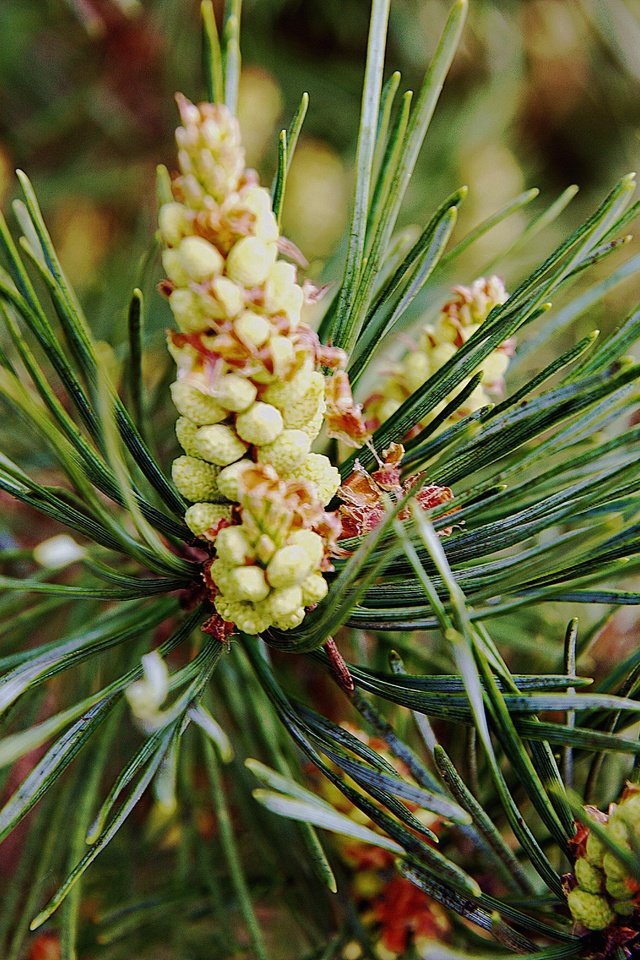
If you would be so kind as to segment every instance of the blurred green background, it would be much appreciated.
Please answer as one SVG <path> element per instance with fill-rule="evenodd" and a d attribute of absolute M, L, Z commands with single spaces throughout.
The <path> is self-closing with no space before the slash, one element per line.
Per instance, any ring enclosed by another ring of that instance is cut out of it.
<path fill-rule="evenodd" d="M 13 167 L 25 168 L 34 181 L 65 266 L 79 288 L 99 333 L 112 338 L 132 285 L 143 281 L 141 264 L 154 229 L 154 164 L 172 162 L 173 92 L 178 88 L 194 99 L 204 94 L 200 61 L 199 3 L 185 0 L 1 0 L 0 11 L 0 190 L 5 204 L 14 192 Z M 640 120 L 640 4 L 635 0 L 472 0 L 466 33 L 430 132 L 409 197 L 406 221 L 423 222 L 436 203 L 462 182 L 471 187 L 459 229 L 464 231 L 528 186 L 540 186 L 544 204 L 575 181 L 582 190 L 558 228 L 564 230 L 589 211 L 614 179 L 637 164 Z M 357 125 L 369 6 L 364 0 L 245 0 L 243 18 L 244 83 L 241 110 L 250 160 L 268 180 L 272 174 L 277 130 L 288 122 L 303 90 L 310 92 L 311 104 L 288 192 L 284 228 L 310 258 L 313 270 L 332 250 L 348 212 L 351 162 Z M 433 50 L 448 7 L 448 0 L 393 0 L 388 67 L 402 70 L 404 84 L 415 89 Z M 522 230 L 525 214 L 514 217 L 482 241 L 460 268 L 464 281 Z M 554 238 L 548 234 L 506 267 L 514 273 L 531 264 Z"/>

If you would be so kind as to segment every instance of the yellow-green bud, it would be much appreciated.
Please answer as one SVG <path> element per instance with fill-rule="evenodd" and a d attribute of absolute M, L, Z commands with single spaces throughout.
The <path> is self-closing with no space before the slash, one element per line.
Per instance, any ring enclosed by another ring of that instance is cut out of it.
<path fill-rule="evenodd" d="M 207 315 L 213 319 L 222 319 L 233 318 L 242 312 L 244 305 L 244 297 L 241 288 L 227 277 L 219 276 L 206 286 L 207 292 L 202 294 L 202 308 Z"/>
<path fill-rule="evenodd" d="M 299 585 L 293 585 L 273 590 L 269 596 L 267 605 L 274 618 L 286 617 L 299 609 L 302 605 L 302 591 Z"/>
<path fill-rule="evenodd" d="M 312 453 L 307 455 L 302 464 L 291 471 L 289 477 L 293 479 L 305 481 L 314 485 L 320 502 L 326 506 L 336 493 L 341 481 L 339 471 L 331 463 L 327 457 L 321 454 Z"/>
<path fill-rule="evenodd" d="M 326 406 L 325 401 L 325 383 L 323 375 L 318 372 L 313 372 L 310 376 L 310 386 L 300 400 L 283 410 L 285 426 L 293 428 L 305 429 L 318 411 L 324 412 Z"/>
<path fill-rule="evenodd" d="M 590 832 L 587 838 L 585 850 L 585 854 L 586 858 L 592 865 L 602 867 L 604 854 L 606 849 L 601 841 L 594 833 Z"/>
<path fill-rule="evenodd" d="M 232 507 L 217 504 L 205 503 L 197 503 L 187 509 L 185 516 L 185 522 L 194 535 L 198 537 L 204 537 L 209 530 L 221 520 L 231 520 L 232 512 Z"/>
<path fill-rule="evenodd" d="M 575 875 L 580 888 L 592 894 L 598 894 L 602 891 L 603 875 L 600 869 L 590 864 L 586 858 L 579 858 L 575 864 Z"/>
<path fill-rule="evenodd" d="M 169 246 L 176 246 L 184 236 L 190 232 L 190 225 L 186 209 L 181 203 L 175 202 L 172 202 L 161 205 L 158 216 L 159 229 L 163 242 Z"/>
<path fill-rule="evenodd" d="M 272 330 L 270 323 L 263 317 L 251 311 L 245 311 L 234 321 L 234 329 L 239 338 L 250 345 L 257 347 L 264 345 L 269 338 Z"/>
<path fill-rule="evenodd" d="M 216 552 L 219 558 L 235 566 L 239 566 L 255 558 L 255 553 L 242 529 L 242 525 L 232 525 L 221 530 L 216 539 Z"/>
<path fill-rule="evenodd" d="M 273 361 L 274 377 L 277 379 L 285 375 L 291 366 L 294 356 L 294 349 L 293 344 L 290 338 L 279 334 L 274 334 L 269 341 L 269 351 Z"/>
<path fill-rule="evenodd" d="M 210 575 L 220 591 L 228 595 L 233 594 L 231 575 L 236 566 L 225 559 L 219 557 L 210 565 Z"/>
<path fill-rule="evenodd" d="M 328 594 L 328 585 L 324 577 L 319 573 L 313 573 L 301 582 L 302 596 L 304 606 L 308 606 L 319 603 Z"/>
<path fill-rule="evenodd" d="M 224 260 L 217 248 L 200 236 L 188 236 L 179 244 L 178 251 L 182 266 L 189 279 L 197 284 L 212 278 L 221 273 L 224 266 Z"/>
<path fill-rule="evenodd" d="M 266 581 L 264 570 L 257 566 L 237 566 L 230 575 L 231 587 L 229 594 L 237 600 L 247 600 L 255 603 L 265 599 L 269 595 L 270 589 Z"/>
<path fill-rule="evenodd" d="M 607 893 L 616 901 L 627 900 L 630 894 L 630 890 L 624 877 L 615 877 L 607 875 L 605 884 Z"/>
<path fill-rule="evenodd" d="M 301 529 L 293 532 L 289 538 L 288 543 L 292 545 L 299 546 L 303 548 L 309 559 L 313 569 L 319 566 L 324 556 L 324 542 L 321 536 L 308 529 Z"/>
<path fill-rule="evenodd" d="M 613 908 L 616 914 L 627 917 L 632 915 L 638 908 L 634 900 L 620 900 L 613 904 Z"/>
<path fill-rule="evenodd" d="M 239 415 L 236 420 L 236 429 L 239 436 L 249 444 L 254 444 L 259 446 L 272 443 L 283 430 L 283 419 L 279 410 L 270 404 L 258 401 L 247 410 Z"/>
<path fill-rule="evenodd" d="M 252 461 L 245 459 L 241 459 L 224 468 L 217 477 L 218 488 L 223 495 L 228 499 L 234 501 L 239 501 L 239 492 L 238 485 L 240 476 L 246 467 L 252 465 Z"/>
<path fill-rule="evenodd" d="M 185 268 L 180 255 L 177 249 L 165 249 L 162 254 L 162 264 L 168 278 L 179 287 L 186 287 L 190 281 L 190 277 Z"/>
<path fill-rule="evenodd" d="M 277 241 L 279 233 L 277 222 L 271 208 L 271 200 L 269 192 L 264 188 L 257 186 L 251 186 L 244 190 L 241 195 L 242 204 L 254 215 L 255 219 L 253 234 L 266 243 L 271 243 Z"/>
<path fill-rule="evenodd" d="M 269 384 L 262 397 L 265 401 L 273 404 L 283 411 L 299 403 L 311 386 L 313 369 L 311 360 L 307 358 L 303 364 L 290 379 L 281 381 L 277 380 Z"/>
<path fill-rule="evenodd" d="M 201 427 L 196 434 L 195 443 L 198 454 L 202 459 L 220 466 L 226 466 L 240 459 L 246 451 L 248 445 L 242 441 L 231 426 L 223 424 L 215 424 Z"/>
<path fill-rule="evenodd" d="M 568 894 L 568 903 L 570 911 L 574 920 L 590 930 L 605 930 L 615 918 L 615 914 L 609 905 L 605 897 L 591 894 L 577 887 Z"/>
<path fill-rule="evenodd" d="M 603 863 L 603 868 L 608 880 L 623 880 L 627 875 L 627 869 L 615 856 L 611 851 L 604 854 Z M 609 833 L 609 825 L 606 832 Z"/>
<path fill-rule="evenodd" d="M 173 403 L 180 414 L 199 426 L 219 423 L 228 416 L 228 411 L 224 409 L 216 399 L 202 392 L 187 382 L 177 381 L 170 386 Z"/>
<path fill-rule="evenodd" d="M 483 379 L 485 383 L 490 384 L 500 380 L 504 375 L 509 365 L 510 357 L 503 351 L 495 350 L 483 361 L 479 369 L 483 372 Z"/>
<path fill-rule="evenodd" d="M 266 534 L 262 534 L 258 539 L 255 544 L 256 558 L 263 564 L 268 564 L 277 549 L 273 539 Z"/>
<path fill-rule="evenodd" d="M 182 417 L 177 420 L 175 428 L 176 436 L 180 445 L 185 451 L 187 455 L 200 459 L 196 442 L 196 435 L 198 430 L 198 426 L 186 417 Z"/>
<path fill-rule="evenodd" d="M 306 578 L 313 568 L 313 561 L 304 547 L 293 544 L 282 547 L 276 551 L 268 565 L 267 570 L 268 580 L 273 587 L 284 588 L 299 584 Z"/>
<path fill-rule="evenodd" d="M 612 818 L 614 821 L 620 819 L 624 820 L 627 824 L 638 832 L 640 832 L 640 793 L 634 793 L 618 804 Z"/>
<path fill-rule="evenodd" d="M 257 389 L 250 379 L 232 373 L 228 373 L 221 377 L 216 384 L 215 391 L 217 401 L 227 410 L 238 412 L 245 410 L 254 402 L 257 394 Z"/>
<path fill-rule="evenodd" d="M 174 460 L 172 466 L 172 475 L 173 481 L 179 492 L 188 500 L 192 502 L 217 500 L 219 496 L 216 479 L 219 468 L 194 457 L 182 456 Z"/>
<path fill-rule="evenodd" d="M 261 446 L 259 453 L 259 461 L 272 465 L 278 474 L 283 478 L 293 468 L 301 464 L 310 450 L 310 438 L 301 430 L 284 429 L 280 435 L 272 443 Z"/>
<path fill-rule="evenodd" d="M 277 250 L 274 243 L 267 244 L 257 237 L 243 237 L 235 243 L 228 255 L 226 266 L 226 273 L 231 279 L 247 288 L 251 288 L 264 282 L 277 257 Z"/>
<path fill-rule="evenodd" d="M 170 307 L 178 325 L 183 332 L 188 333 L 199 332 L 207 327 L 206 319 L 202 316 L 200 299 L 189 289 L 183 287 L 174 290 L 170 295 L 169 299 Z"/>
<path fill-rule="evenodd" d="M 271 313 L 284 313 L 295 327 L 298 323 L 303 302 L 303 292 L 301 288 L 296 282 L 296 271 L 293 265 L 284 261 L 278 261 L 271 267 L 265 284 L 264 303 L 265 309 Z"/>
<path fill-rule="evenodd" d="M 303 621 L 305 616 L 305 610 L 303 606 L 301 606 L 287 614 L 283 614 L 278 616 L 273 616 L 273 626 L 274 626 L 282 630 L 288 630 L 293 629 L 300 625 Z"/>
<path fill-rule="evenodd" d="M 242 631 L 251 635 L 257 634 L 267 629 L 271 624 L 271 616 L 266 610 L 262 609 L 262 605 L 256 605 L 250 602 L 230 599 L 222 594 L 215 596 L 214 603 L 217 611 L 223 619 L 232 622 Z"/>

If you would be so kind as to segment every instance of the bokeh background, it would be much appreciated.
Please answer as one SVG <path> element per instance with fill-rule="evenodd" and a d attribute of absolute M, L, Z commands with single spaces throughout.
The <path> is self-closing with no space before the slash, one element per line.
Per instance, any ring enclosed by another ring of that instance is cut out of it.
<path fill-rule="evenodd" d="M 134 283 L 151 285 L 156 278 L 145 257 L 154 228 L 154 169 L 157 162 L 172 163 L 173 92 L 178 89 L 195 99 L 204 94 L 200 57 L 199 2 L 191 0 L 2 0 L 0 11 L 0 191 L 5 207 L 14 193 L 13 168 L 24 167 L 34 181 L 66 269 L 82 295 L 96 329 L 115 343 L 124 331 L 122 312 Z M 406 222 L 423 222 L 436 202 L 463 182 L 471 189 L 459 226 L 463 232 L 530 185 L 541 187 L 538 210 L 573 182 L 581 191 L 555 230 L 565 231 L 587 213 L 615 178 L 637 165 L 640 121 L 640 4 L 635 0 L 472 0 L 465 35 L 421 157 L 405 213 Z M 272 176 L 277 130 L 287 125 L 303 90 L 310 92 L 311 104 L 288 189 L 284 227 L 318 272 L 339 237 L 347 215 L 369 8 L 364 0 L 245 0 L 243 19 L 244 74 L 240 109 L 250 160 L 267 180 Z M 404 85 L 415 89 L 432 53 L 448 7 L 448 0 L 393 0 L 388 65 L 402 71 Z M 516 216 L 485 238 L 460 266 L 461 280 L 467 279 L 523 232 L 524 215 Z M 554 232 L 548 232 L 501 268 L 516 275 L 552 244 Z"/>

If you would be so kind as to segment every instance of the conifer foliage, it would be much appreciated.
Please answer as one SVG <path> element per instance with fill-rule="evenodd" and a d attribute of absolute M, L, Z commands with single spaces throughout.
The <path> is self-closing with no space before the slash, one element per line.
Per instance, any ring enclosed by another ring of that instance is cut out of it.
<path fill-rule="evenodd" d="M 211 3 L 203 3 L 207 101 L 178 96 L 177 173 L 158 172 L 160 290 L 171 308 L 167 386 L 143 402 L 144 298 L 134 290 L 129 311 L 128 383 L 120 391 L 106 373 L 90 322 L 65 277 L 28 178 L 18 172 L 24 198 L 15 205 L 21 238 L 0 221 L 0 309 L 6 333 L 0 355 L 0 392 L 6 409 L 29 439 L 29 452 L 0 456 L 0 488 L 16 518 L 15 540 L 1 553 L 0 763 L 5 772 L 0 837 L 12 845 L 13 873 L 0 904 L 0 942 L 6 959 L 247 958 L 262 960 L 532 958 L 625 958 L 640 950 L 637 649 L 595 679 L 581 671 L 580 655 L 619 607 L 640 603 L 633 577 L 640 565 L 637 423 L 639 365 L 627 353 L 640 334 L 639 310 L 557 352 L 557 335 L 638 265 L 629 259 L 602 278 L 602 263 L 616 262 L 635 214 L 632 174 L 617 183 L 593 214 L 507 292 L 499 275 L 451 278 L 459 254 L 501 215 L 461 239 L 453 232 L 466 189 L 457 189 L 427 216 L 417 239 L 396 230 L 401 205 L 464 26 L 467 0 L 455 0 L 421 90 L 398 100 L 399 74 L 384 79 L 389 0 L 373 0 L 350 219 L 343 254 L 325 288 L 302 279 L 305 259 L 280 232 L 287 176 L 306 109 L 306 97 L 279 141 L 278 167 L 270 192 L 246 166 L 235 112 L 240 65 L 239 2 L 227 2 L 220 41 Z M 502 646 L 506 629 L 523 644 L 539 629 L 554 657 L 514 674 Z M 413 346 L 390 364 L 388 348 L 419 294 L 428 307 L 415 329 Z M 563 635 L 556 635 L 553 601 L 576 613 Z M 173 462 L 157 453 L 178 412 Z M 35 548 L 22 536 L 25 515 L 42 525 Z M 540 216 L 548 223 L 562 201 Z"/>

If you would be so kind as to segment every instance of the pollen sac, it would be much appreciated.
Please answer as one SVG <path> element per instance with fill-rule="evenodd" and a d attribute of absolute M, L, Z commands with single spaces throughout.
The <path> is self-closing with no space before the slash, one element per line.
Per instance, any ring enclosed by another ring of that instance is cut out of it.
<path fill-rule="evenodd" d="M 219 468 L 197 458 L 186 456 L 182 456 L 174 460 L 172 467 L 172 478 L 179 492 L 188 500 L 192 502 L 203 501 L 213 501 L 221 499 L 219 493 L 216 480 Z"/>
<path fill-rule="evenodd" d="M 227 523 L 231 522 L 232 508 L 228 506 L 202 502 L 204 503 L 196 503 L 185 512 L 185 522 L 195 536 L 207 539 L 214 538 L 216 529 L 222 521 Z"/>
<path fill-rule="evenodd" d="M 283 419 L 279 410 L 271 405 L 260 401 L 255 403 L 246 411 L 240 414 L 236 420 L 236 428 L 240 437 L 248 443 L 260 446 L 273 443 L 283 430 Z"/>
<path fill-rule="evenodd" d="M 195 436 L 195 448 L 202 459 L 210 463 L 225 466 L 236 461 L 242 457 L 246 451 L 247 445 L 238 436 L 232 426 L 225 424 L 215 424 L 208 426 L 204 426 L 198 429 Z"/>
<path fill-rule="evenodd" d="M 227 417 L 228 411 L 224 409 L 216 399 L 203 393 L 186 382 L 175 382 L 170 388 L 173 401 L 179 413 L 198 426 L 219 423 Z"/>

